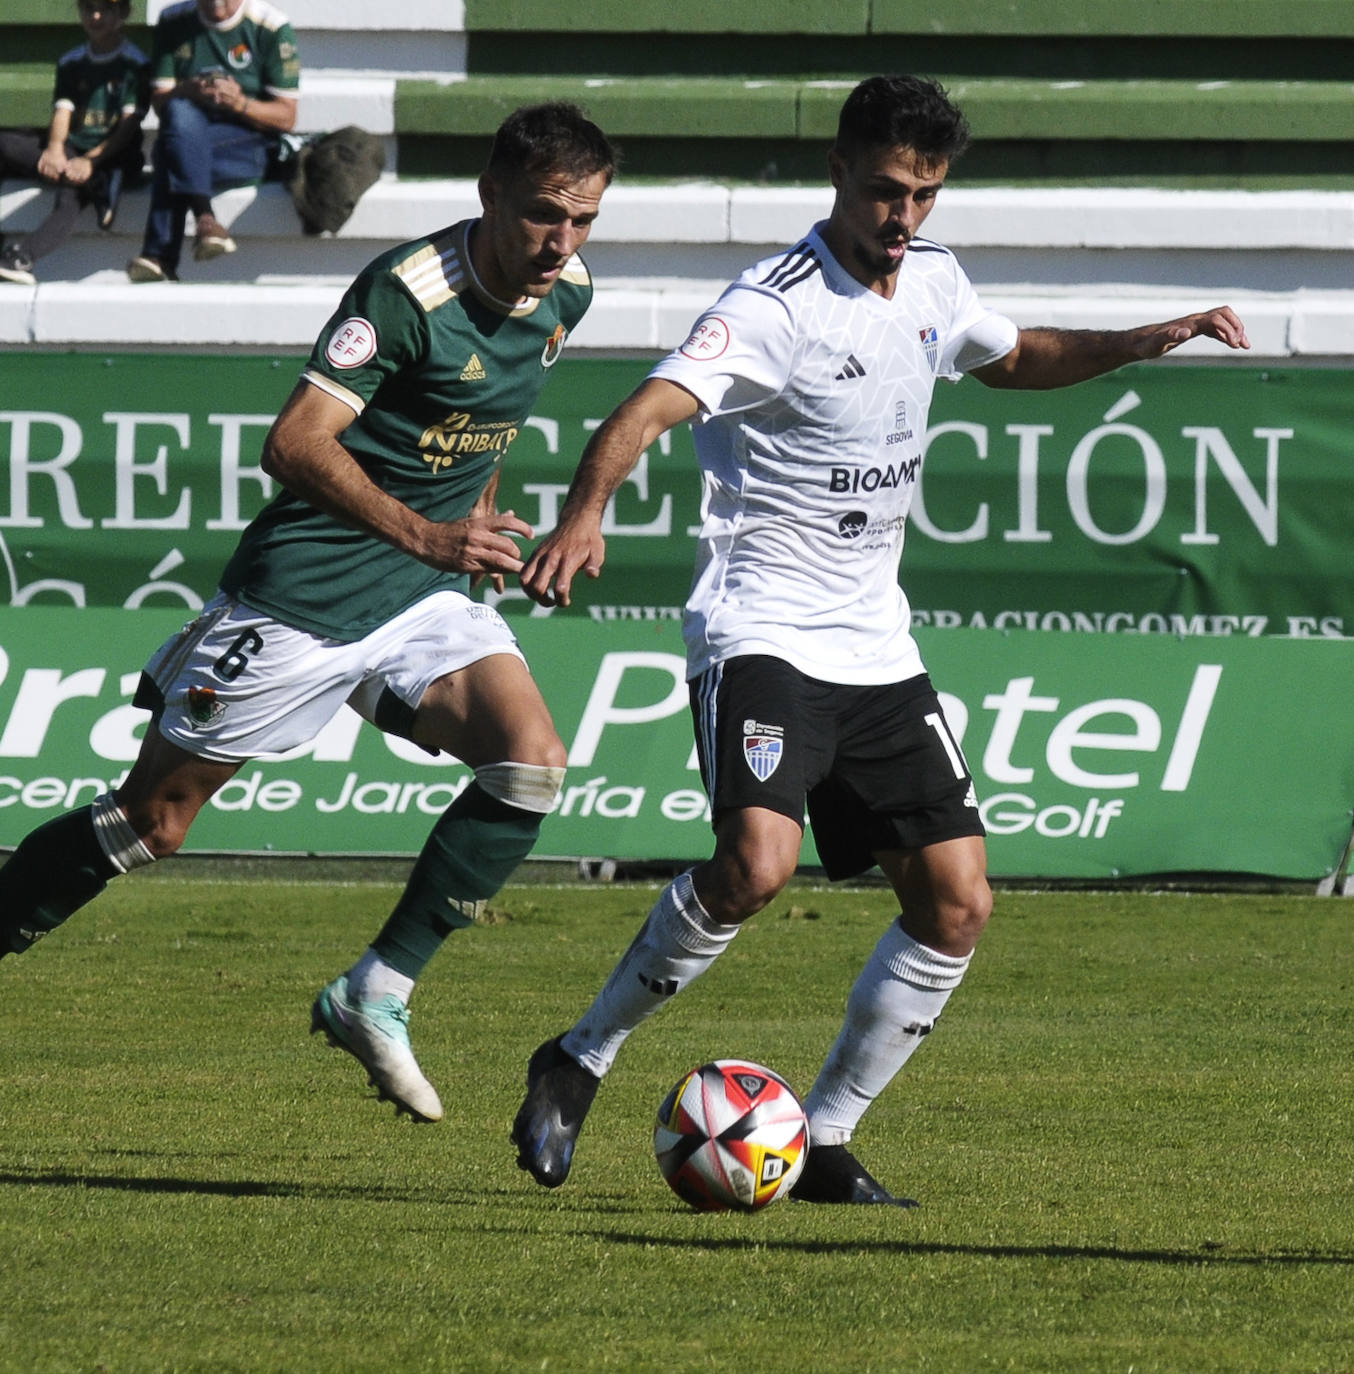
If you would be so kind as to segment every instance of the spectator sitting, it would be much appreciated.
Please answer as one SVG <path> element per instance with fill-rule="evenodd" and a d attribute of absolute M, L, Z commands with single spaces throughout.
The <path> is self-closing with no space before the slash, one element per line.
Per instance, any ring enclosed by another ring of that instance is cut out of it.
<path fill-rule="evenodd" d="M 236 250 L 236 243 L 212 212 L 212 193 L 225 187 L 260 182 L 279 136 L 295 127 L 300 66 L 294 34 L 288 19 L 265 0 L 186 0 L 163 11 L 155 29 L 151 63 L 151 101 L 161 123 L 152 158 L 151 204 L 140 254 L 126 265 L 132 282 L 176 281 L 188 210 L 196 220 L 193 257 L 202 262 Z"/>
<path fill-rule="evenodd" d="M 35 286 L 34 263 L 67 240 L 84 206 L 95 204 L 101 229 L 111 227 L 124 174 L 138 175 L 142 167 L 141 122 L 147 103 L 148 62 L 144 54 L 124 37 L 123 27 L 130 13 L 130 0 L 79 0 L 77 12 L 88 40 L 58 59 L 51 121 L 45 136 L 40 130 L 0 130 L 0 175 L 39 180 L 56 188 L 53 207 L 38 229 L 24 239 L 14 239 L 0 253 L 0 281 Z"/>

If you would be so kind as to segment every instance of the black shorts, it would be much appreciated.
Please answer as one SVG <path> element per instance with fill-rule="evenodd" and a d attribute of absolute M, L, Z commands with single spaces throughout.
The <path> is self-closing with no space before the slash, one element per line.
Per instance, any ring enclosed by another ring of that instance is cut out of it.
<path fill-rule="evenodd" d="M 925 674 L 893 685 L 855 686 L 827 683 L 808 677 L 783 660 L 751 654 L 717 664 L 690 684 L 698 756 L 715 823 L 728 810 L 758 806 L 779 812 L 803 825 L 806 808 L 821 862 L 831 879 L 847 878 L 868 870 L 881 850 L 912 851 L 950 839 L 984 835 L 971 776 L 959 746 L 952 736 L 929 678 Z"/>

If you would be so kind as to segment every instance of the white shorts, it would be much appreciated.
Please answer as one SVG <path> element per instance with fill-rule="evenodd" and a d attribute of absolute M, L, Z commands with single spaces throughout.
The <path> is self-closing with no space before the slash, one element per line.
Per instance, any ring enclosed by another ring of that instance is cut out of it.
<path fill-rule="evenodd" d="M 271 618 L 219 591 L 197 618 L 155 652 L 146 666 L 135 704 L 153 710 L 161 736 L 195 756 L 230 763 L 283 754 L 313 739 L 345 703 L 385 732 L 409 737 L 415 713 L 428 687 L 436 680 L 490 656 L 507 653 L 525 661 L 510 629 L 500 614 L 456 591 L 435 592 L 360 640 L 347 642 L 321 637 Z"/>

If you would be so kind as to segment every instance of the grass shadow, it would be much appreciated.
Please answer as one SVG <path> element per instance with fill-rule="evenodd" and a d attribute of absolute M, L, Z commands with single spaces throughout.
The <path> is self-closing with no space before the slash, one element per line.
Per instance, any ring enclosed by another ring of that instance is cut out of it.
<path fill-rule="evenodd" d="M 441 1187 L 425 1189 L 404 1189 L 378 1184 L 312 1183 L 292 1180 L 208 1179 L 172 1175 L 152 1176 L 114 1175 L 55 1170 L 0 1171 L 0 1187 L 96 1189 L 133 1193 L 245 1198 L 293 1198 L 309 1200 L 389 1202 L 414 1204 L 435 1201 L 458 1206 L 481 1205 L 496 1198 L 506 1201 L 518 1196 L 506 1189 L 486 1190 L 481 1187 L 457 1191 Z"/>
<path fill-rule="evenodd" d="M 986 1245 L 877 1239 L 832 1241 L 756 1237 L 680 1238 L 597 1229 L 586 1234 L 612 1244 L 711 1251 L 790 1251 L 808 1254 L 879 1254 L 925 1256 L 966 1256 L 1002 1259 L 1112 1260 L 1121 1262 L 1208 1267 L 1222 1265 L 1354 1265 L 1354 1254 L 1328 1254 L 1305 1252 L 1274 1254 L 1228 1254 L 1224 1248 L 1141 1249 L 1100 1245 Z"/>

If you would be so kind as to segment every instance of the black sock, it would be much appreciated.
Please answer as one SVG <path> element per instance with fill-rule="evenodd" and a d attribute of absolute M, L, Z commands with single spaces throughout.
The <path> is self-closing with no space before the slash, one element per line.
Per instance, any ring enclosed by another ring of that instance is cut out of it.
<path fill-rule="evenodd" d="M 25 837 L 0 872 L 0 954 L 22 951 L 65 921 L 74 912 L 98 895 L 118 871 L 99 845 L 92 820 L 92 807 L 86 806 L 48 821 Z"/>

